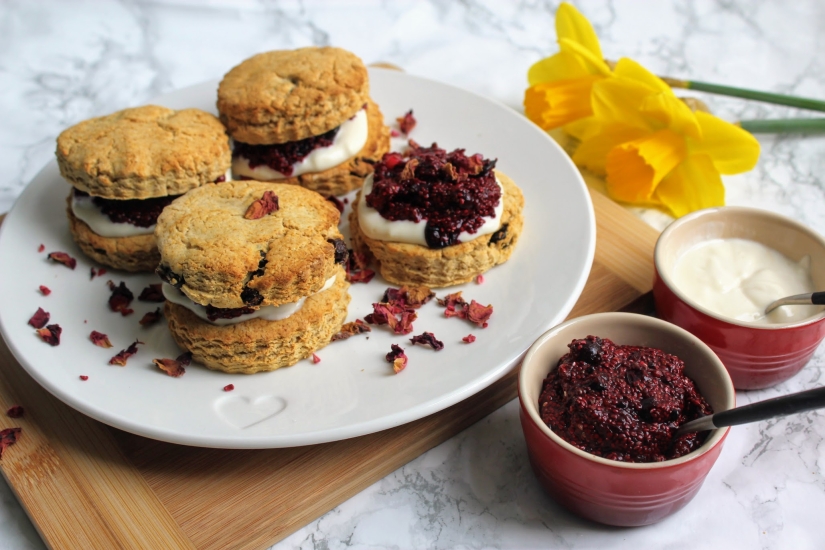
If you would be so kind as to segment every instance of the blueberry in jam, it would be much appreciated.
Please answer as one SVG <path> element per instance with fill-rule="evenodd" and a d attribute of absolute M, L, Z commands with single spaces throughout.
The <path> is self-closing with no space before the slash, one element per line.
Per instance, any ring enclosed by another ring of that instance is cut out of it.
<path fill-rule="evenodd" d="M 479 154 L 467 156 L 464 149 L 457 149 L 449 153 L 433 143 L 431 147 L 422 147 L 411 141 L 409 151 L 403 155 L 396 153 L 387 153 L 375 167 L 372 192 L 366 196 L 366 204 L 375 209 L 386 219 L 391 221 L 404 220 L 418 222 L 426 219 L 425 238 L 429 248 L 437 249 L 456 244 L 461 232 L 474 233 L 485 223 L 485 218 L 495 217 L 495 209 L 501 201 L 501 189 L 496 180 L 494 170 L 496 160 L 485 159 Z"/>

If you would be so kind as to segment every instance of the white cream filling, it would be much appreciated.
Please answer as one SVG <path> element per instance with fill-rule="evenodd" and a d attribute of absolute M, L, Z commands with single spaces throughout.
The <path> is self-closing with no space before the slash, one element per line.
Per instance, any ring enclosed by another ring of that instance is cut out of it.
<path fill-rule="evenodd" d="M 225 326 L 259 318 L 270 321 L 284 320 L 302 308 L 306 298 L 302 298 L 296 302 L 274 306 L 263 306 L 251 313 L 242 315 L 231 319 L 220 319 L 210 320 L 207 315 L 205 306 L 198 304 L 194 302 L 173 286 L 167 283 L 163 283 L 162 289 L 165 299 L 188 309 L 203 320 L 214 325 Z M 320 290 L 316 294 L 320 293 L 332 287 L 336 280 L 336 275 L 328 279 Z"/>
<path fill-rule="evenodd" d="M 405 220 L 390 221 L 385 218 L 375 209 L 366 204 L 366 196 L 373 190 L 373 176 L 371 173 L 365 180 L 358 203 L 358 221 L 361 231 L 368 237 L 375 240 L 415 244 L 427 246 L 425 235 L 426 219 L 419 222 Z M 462 232 L 457 239 L 459 243 L 467 242 L 484 235 L 491 234 L 499 230 L 504 207 L 504 190 L 499 180 L 496 177 L 496 182 L 501 190 L 501 197 L 498 205 L 494 208 L 494 217 L 485 217 L 483 225 L 474 233 Z"/>
<path fill-rule="evenodd" d="M 250 168 L 248 160 L 241 156 L 233 157 L 232 170 L 236 177 L 244 176 L 259 180 L 270 180 L 283 179 L 311 172 L 321 172 L 334 167 L 348 160 L 357 154 L 366 144 L 368 137 L 368 118 L 366 109 L 360 109 L 355 116 L 342 123 L 331 145 L 315 149 L 301 161 L 293 164 L 293 171 L 291 175 L 287 176 L 265 165 Z"/>
<path fill-rule="evenodd" d="M 93 232 L 100 236 L 109 238 L 118 237 L 126 237 L 153 234 L 155 225 L 147 227 L 140 227 L 127 222 L 119 223 L 113 222 L 107 215 L 103 213 L 100 207 L 94 203 L 92 195 L 79 196 L 73 192 L 71 206 L 73 215 L 87 224 Z M 225 181 L 232 181 L 232 169 L 227 169 L 225 176 Z"/>

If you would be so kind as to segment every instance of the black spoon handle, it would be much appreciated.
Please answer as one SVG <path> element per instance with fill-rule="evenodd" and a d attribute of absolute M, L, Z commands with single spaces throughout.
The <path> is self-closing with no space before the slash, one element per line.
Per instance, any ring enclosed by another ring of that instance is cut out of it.
<path fill-rule="evenodd" d="M 812 293 L 811 298 L 811 303 L 815 305 L 825 305 L 825 291 L 816 292 Z"/>
<path fill-rule="evenodd" d="M 691 421 L 680 427 L 679 433 L 695 431 L 700 431 L 729 426 L 734 426 L 787 415 L 825 407 L 825 387 L 822 387 L 766 400 L 735 408 Z"/>

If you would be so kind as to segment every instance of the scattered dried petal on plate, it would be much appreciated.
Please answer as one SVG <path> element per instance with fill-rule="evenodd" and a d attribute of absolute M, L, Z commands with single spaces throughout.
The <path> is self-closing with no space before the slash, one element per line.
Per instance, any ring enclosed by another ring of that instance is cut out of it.
<path fill-rule="evenodd" d="M 407 365 L 408 358 L 405 354 L 403 348 L 395 344 L 391 344 L 391 352 L 385 355 L 387 361 L 393 364 L 393 369 L 396 374 L 403 370 Z"/>
<path fill-rule="evenodd" d="M 43 341 L 53 346 L 59 345 L 60 341 L 60 336 L 62 332 L 62 328 L 57 324 L 52 324 L 45 327 L 46 328 L 41 328 L 36 331 Z"/>
<path fill-rule="evenodd" d="M 436 352 L 444 348 L 443 342 L 437 340 L 432 332 L 423 332 L 423 334 L 417 335 L 410 339 L 413 344 L 418 344 L 424 346 L 428 346 L 432 347 Z"/>
<path fill-rule="evenodd" d="M 266 190 L 261 198 L 250 204 L 244 215 L 244 219 L 252 220 L 259 219 L 276 211 L 279 209 L 279 204 L 277 195 L 271 190 Z"/>
<path fill-rule="evenodd" d="M 460 291 L 455 293 L 449 294 L 444 298 L 437 298 L 437 302 L 439 306 L 445 307 L 454 311 L 456 307 L 467 303 L 462 297 L 462 292 Z"/>
<path fill-rule="evenodd" d="M 397 130 L 395 129 L 391 129 L 390 132 L 390 136 L 394 138 L 399 137 L 400 137 L 401 133 Z"/>
<path fill-rule="evenodd" d="M 9 408 L 6 413 L 8 417 L 13 418 L 18 418 L 23 417 L 25 412 L 23 407 L 19 405 L 14 405 Z"/>
<path fill-rule="evenodd" d="M 472 335 L 474 334 L 470 334 L 462 338 L 462 341 L 469 344 L 470 343 L 472 343 L 476 341 L 476 336 Z"/>
<path fill-rule="evenodd" d="M 493 306 L 491 305 L 483 306 L 474 300 L 472 300 L 470 304 L 465 307 L 466 315 L 466 319 L 484 328 L 488 327 L 488 322 L 493 312 Z"/>
<path fill-rule="evenodd" d="M 37 329 L 44 327 L 48 322 L 50 318 L 50 314 L 39 307 L 33 316 L 29 319 L 28 324 Z"/>
<path fill-rule="evenodd" d="M 414 128 L 416 126 L 417 122 L 413 115 L 413 111 L 412 109 L 403 116 L 396 119 L 399 125 L 399 128 L 402 133 L 406 135 L 410 133 Z"/>
<path fill-rule="evenodd" d="M 331 341 L 344 340 L 354 335 L 363 333 L 370 332 L 371 328 L 363 321 L 357 318 L 355 321 L 344 324 L 339 332 L 335 334 L 331 337 Z"/>
<path fill-rule="evenodd" d="M 414 308 L 418 308 L 431 300 L 436 295 L 429 287 L 423 286 L 402 286 L 399 290 L 403 293 L 406 304 L 407 305 Z"/>
<path fill-rule="evenodd" d="M 53 291 L 47 287 L 43 285 L 40 285 L 39 288 L 40 291 L 44 296 L 48 296 Z"/>
<path fill-rule="evenodd" d="M 14 427 L 12 428 L 8 428 L 0 431 L 0 458 L 2 458 L 3 453 L 6 448 L 16 443 L 20 433 L 21 433 L 22 429 L 18 427 Z"/>
<path fill-rule="evenodd" d="M 120 312 L 122 316 L 126 316 L 134 312 L 134 310 L 128 307 L 134 298 L 133 293 L 128 289 L 122 280 L 117 287 L 110 279 L 107 284 L 112 293 L 108 301 L 110 309 L 115 312 Z"/>
<path fill-rule="evenodd" d="M 367 268 L 368 262 L 364 254 L 355 251 L 351 249 L 348 252 L 348 258 L 345 267 L 347 281 L 351 283 L 369 283 L 375 275 L 374 271 Z"/>
<path fill-rule="evenodd" d="M 412 322 L 417 318 L 417 313 L 413 310 L 408 309 L 402 312 L 398 321 L 398 323 L 393 326 L 392 321 L 390 324 L 395 334 L 410 334 L 413 330 Z"/>
<path fill-rule="evenodd" d="M 172 377 L 179 377 L 185 374 L 185 367 L 178 361 L 173 359 L 164 358 L 160 359 L 153 359 L 152 362 L 168 375 Z"/>
<path fill-rule="evenodd" d="M 77 263 L 75 258 L 64 252 L 50 252 L 47 257 L 51 260 L 60 263 L 73 270 L 75 269 Z"/>
<path fill-rule="evenodd" d="M 148 326 L 157 323 L 161 317 L 161 310 L 158 306 L 155 311 L 146 312 L 139 322 L 140 326 Z"/>
<path fill-rule="evenodd" d="M 191 363 L 192 357 L 192 353 L 190 352 L 185 352 L 177 357 L 175 360 L 184 366 L 189 366 Z"/>
<path fill-rule="evenodd" d="M 81 381 L 85 381 L 88 380 L 89 377 L 86 375 L 80 375 L 79 378 Z"/>
<path fill-rule="evenodd" d="M 232 391 L 236 388 L 235 387 L 234 384 L 229 384 L 223 387 L 223 391 L 227 392 Z"/>
<path fill-rule="evenodd" d="M 97 276 L 101 276 L 107 273 L 107 270 L 104 268 L 99 268 L 91 267 L 90 270 L 90 280 L 92 280 Z"/>
<path fill-rule="evenodd" d="M 329 201 L 333 204 L 340 213 L 344 213 L 344 203 L 334 195 L 330 195 L 327 199 Z"/>
<path fill-rule="evenodd" d="M 109 360 L 108 364 L 112 365 L 123 366 L 127 364 L 128 359 L 132 356 L 137 353 L 137 346 L 144 343 L 136 339 L 129 347 L 121 351 Z"/>
<path fill-rule="evenodd" d="M 321 358 L 319 357 L 314 353 L 313 353 L 311 357 L 312 362 L 315 364 L 317 364 L 321 362 Z"/>
<path fill-rule="evenodd" d="M 154 302 L 159 303 L 165 300 L 162 290 L 162 283 L 157 283 L 155 284 L 151 284 L 142 290 L 138 298 L 139 301 L 148 302 Z"/>
<path fill-rule="evenodd" d="M 482 274 L 478 274 L 475 280 L 476 284 L 483 284 L 485 279 L 484 280 L 484 276 Z"/>
<path fill-rule="evenodd" d="M 44 244 L 40 244 L 37 250 L 40 254 L 41 253 L 45 250 L 45 246 Z"/>
<path fill-rule="evenodd" d="M 94 330 L 90 334 L 90 339 L 94 345 L 104 348 L 111 348 L 112 345 L 107 335 Z"/>

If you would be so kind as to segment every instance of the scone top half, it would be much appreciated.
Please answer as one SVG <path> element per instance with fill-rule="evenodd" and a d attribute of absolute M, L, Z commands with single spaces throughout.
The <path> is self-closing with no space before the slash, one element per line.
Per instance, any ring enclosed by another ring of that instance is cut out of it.
<path fill-rule="evenodd" d="M 56 155 L 62 176 L 78 190 L 106 199 L 142 199 L 182 194 L 201 185 L 219 180 L 227 171 L 232 160 L 225 128 L 215 116 L 197 109 L 188 109 L 177 111 L 159 106 L 149 105 L 124 110 L 105 116 L 86 120 L 62 132 L 58 137 Z"/>
<path fill-rule="evenodd" d="M 275 306 L 294 302 L 318 292 L 340 267 L 336 266 L 346 260 L 346 249 L 338 228 L 339 212 L 331 203 L 315 192 L 294 185 L 246 181 L 234 181 L 193 190 L 166 207 L 158 219 L 155 233 L 161 258 L 158 274 L 197 304 L 228 309 L 246 307 Z M 278 208 L 256 219 L 245 217 L 253 204 L 262 200 L 268 191 L 277 197 Z"/>
<path fill-rule="evenodd" d="M 323 134 L 339 126 L 358 112 L 369 100 L 369 82 L 366 67 L 358 57 L 343 49 L 331 47 L 309 47 L 300 49 L 272 51 L 255 55 L 229 71 L 219 85 L 217 106 L 222 120 L 234 140 L 253 145 L 277 144 L 300 140 Z"/>

